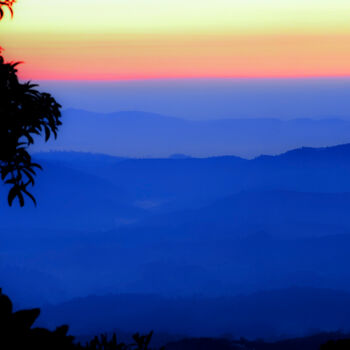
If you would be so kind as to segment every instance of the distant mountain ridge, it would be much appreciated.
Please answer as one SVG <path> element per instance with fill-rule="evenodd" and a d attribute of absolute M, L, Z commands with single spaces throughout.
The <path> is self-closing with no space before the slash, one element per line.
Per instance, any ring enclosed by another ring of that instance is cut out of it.
<path fill-rule="evenodd" d="M 253 119 L 230 119 L 193 121 L 151 113 L 136 111 L 126 111 L 106 114 L 70 109 L 63 112 L 63 124 L 57 141 L 46 144 L 38 140 L 33 149 L 37 151 L 57 150 L 102 153 L 124 157 L 167 157 L 173 154 L 184 154 L 194 157 L 203 157 L 233 154 L 243 157 L 251 158 L 263 154 L 276 154 L 303 146 L 319 147 L 350 142 L 350 121 L 338 119 L 323 119 L 319 120 L 307 119 L 278 120 L 269 118 Z"/>
<path fill-rule="evenodd" d="M 87 210 L 89 205 L 91 216 L 79 209 L 74 215 L 70 210 L 63 221 L 57 217 L 56 227 L 69 228 L 112 229 L 124 223 L 128 224 L 147 217 L 167 213 L 176 216 L 191 214 L 193 210 L 201 210 L 194 217 L 203 215 L 204 220 L 211 217 L 210 212 L 220 211 L 221 215 L 225 212 L 224 207 L 233 209 L 236 205 L 235 213 L 242 213 L 243 208 L 254 215 L 253 208 L 258 206 L 261 201 L 270 201 L 270 205 L 262 206 L 262 210 L 271 210 L 275 205 L 277 210 L 291 218 L 297 213 L 293 211 L 288 214 L 287 204 L 300 211 L 305 206 L 306 212 L 323 204 L 324 215 L 320 217 L 321 222 L 335 225 L 339 227 L 348 227 L 346 223 L 346 214 L 349 205 L 347 192 L 350 192 L 350 144 L 316 149 L 310 148 L 303 148 L 287 152 L 277 156 L 261 156 L 252 160 L 247 160 L 232 156 L 205 158 L 195 158 L 181 157 L 161 159 L 137 159 L 119 158 L 103 155 L 66 152 L 34 153 L 34 158 L 43 165 L 45 171 L 39 172 L 37 185 L 33 190 L 38 198 L 38 208 L 34 209 L 30 206 L 21 210 L 22 218 L 29 215 L 23 223 L 38 217 L 36 228 L 47 227 L 56 214 L 55 207 L 60 207 L 65 210 L 63 203 L 76 202 L 72 207 L 78 208 L 80 201 Z M 8 209 L 3 198 L 3 211 L 7 213 L 0 227 L 11 227 L 16 220 L 12 220 L 18 209 Z M 171 220 L 157 216 L 158 225 L 164 220 Z M 48 224 L 44 224 L 47 217 L 51 217 Z M 53 212 L 44 214 L 42 210 Z M 44 205 L 49 202 L 55 206 Z M 204 210 L 210 211 L 204 215 Z M 338 234 L 345 232 L 337 230 Z M 183 212 L 189 209 L 188 214 Z"/>
<path fill-rule="evenodd" d="M 301 147 L 296 149 L 290 150 L 284 153 L 278 155 L 276 156 L 282 159 L 297 159 L 301 160 L 302 159 L 311 161 L 316 159 L 314 158 L 320 158 L 326 161 L 336 161 L 345 157 L 350 157 L 350 143 L 345 144 L 340 144 L 332 146 L 322 147 Z M 272 156 L 261 155 L 255 159 L 262 159 L 267 158 Z"/>

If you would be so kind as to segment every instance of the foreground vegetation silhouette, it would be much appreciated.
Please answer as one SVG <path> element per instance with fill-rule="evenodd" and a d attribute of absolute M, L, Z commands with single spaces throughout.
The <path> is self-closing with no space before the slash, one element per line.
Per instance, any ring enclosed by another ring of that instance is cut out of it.
<path fill-rule="evenodd" d="M 47 142 L 52 134 L 56 139 L 58 128 L 61 124 L 61 114 L 60 110 L 61 106 L 49 93 L 42 93 L 35 89 L 38 86 L 29 82 L 21 83 L 17 76 L 17 65 L 21 62 L 6 62 L 2 54 L 2 49 L 0 46 L 0 113 L 1 117 L 0 122 L 0 171 L 1 179 L 6 184 L 11 186 L 8 195 L 8 202 L 11 206 L 14 199 L 18 198 L 20 206 L 24 207 L 24 195 L 27 195 L 36 204 L 34 196 L 28 190 L 28 186 L 34 185 L 35 168 L 41 168 L 39 164 L 33 163 L 31 157 L 28 151 L 28 147 L 34 143 L 35 136 L 44 136 Z M 14 0 L 0 1 L 0 20 L 3 19 L 6 7 L 13 16 L 13 8 Z"/>
<path fill-rule="evenodd" d="M 65 325 L 58 327 L 53 331 L 48 330 L 44 328 L 31 328 L 41 312 L 38 308 L 13 312 L 13 306 L 11 300 L 0 290 L 0 348 L 10 350 L 25 349 L 48 350 L 105 350 L 151 350 L 150 345 L 153 331 L 146 335 L 133 334 L 133 344 L 118 343 L 117 338 L 115 333 L 110 339 L 105 335 L 97 337 L 83 345 L 79 343 L 74 343 L 74 337 L 67 334 L 69 326 Z"/>
<path fill-rule="evenodd" d="M 350 348 L 350 339 L 340 339 L 335 341 L 333 340 L 329 341 L 323 345 L 321 346 L 320 350 L 349 350 Z"/>
<path fill-rule="evenodd" d="M 35 168 L 41 168 L 39 164 L 34 163 L 28 151 L 28 147 L 33 144 L 36 136 L 45 136 L 45 141 L 48 141 L 51 136 L 57 137 L 58 128 L 61 124 L 61 117 L 60 106 L 50 94 L 46 93 L 42 93 L 35 89 L 36 85 L 29 82 L 21 83 L 17 76 L 17 68 L 18 62 L 14 63 L 6 63 L 4 57 L 0 55 L 0 113 L 1 117 L 0 122 L 0 171 L 1 179 L 7 184 L 11 186 L 8 195 L 8 202 L 11 206 L 14 199 L 18 198 L 20 205 L 24 207 L 24 195 L 30 197 L 36 204 L 34 196 L 28 190 L 28 185 L 34 185 Z"/>

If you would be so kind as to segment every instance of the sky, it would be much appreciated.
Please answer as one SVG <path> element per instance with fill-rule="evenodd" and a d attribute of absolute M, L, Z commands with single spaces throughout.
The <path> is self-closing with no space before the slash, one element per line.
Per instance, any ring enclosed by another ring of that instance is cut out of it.
<path fill-rule="evenodd" d="M 12 21 L 8 15 L 1 23 L 0 30 L 1 45 L 5 48 L 5 58 L 26 62 L 20 68 L 21 77 L 25 79 L 50 80 L 118 80 L 192 78 L 258 78 L 337 77 L 350 76 L 350 1 L 346 0 L 190 0 L 44 0 L 18 0 L 14 7 L 15 14 Z"/>

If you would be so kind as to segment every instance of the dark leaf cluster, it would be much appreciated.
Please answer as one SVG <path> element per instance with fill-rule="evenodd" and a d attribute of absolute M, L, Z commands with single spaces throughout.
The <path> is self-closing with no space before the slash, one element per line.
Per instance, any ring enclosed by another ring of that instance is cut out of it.
<path fill-rule="evenodd" d="M 16 197 L 22 207 L 24 204 L 24 195 L 30 197 L 35 204 L 35 199 L 28 189 L 29 185 L 34 185 L 34 177 L 36 174 L 36 170 L 41 168 L 39 164 L 34 163 L 28 151 L 28 147 L 33 144 L 35 136 L 44 136 L 46 141 L 52 136 L 56 139 L 58 128 L 61 124 L 60 118 L 61 118 L 60 106 L 50 94 L 40 92 L 36 89 L 37 85 L 26 82 L 22 83 L 18 80 L 16 67 L 19 63 L 6 63 L 4 59 L 0 54 L 0 173 L 2 181 L 11 186 L 8 196 L 9 205 L 11 205 Z"/>

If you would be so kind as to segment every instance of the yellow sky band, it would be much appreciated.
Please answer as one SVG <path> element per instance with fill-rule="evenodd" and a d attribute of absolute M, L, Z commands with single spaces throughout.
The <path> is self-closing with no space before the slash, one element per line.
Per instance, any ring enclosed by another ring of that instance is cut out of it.
<path fill-rule="evenodd" d="M 5 57 L 26 61 L 21 70 L 23 77 L 53 79 L 105 79 L 191 76 L 313 76 L 350 75 L 350 1 L 346 0 L 284 0 L 176 0 L 107 0 L 102 2 L 98 0 L 19 0 L 15 6 L 15 16 L 12 21 L 8 16 L 0 25 L 0 43 L 6 50 Z"/>

